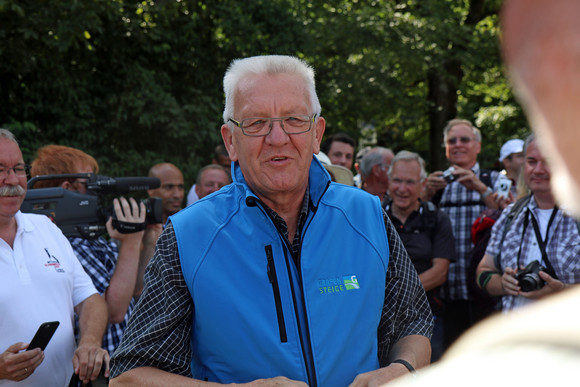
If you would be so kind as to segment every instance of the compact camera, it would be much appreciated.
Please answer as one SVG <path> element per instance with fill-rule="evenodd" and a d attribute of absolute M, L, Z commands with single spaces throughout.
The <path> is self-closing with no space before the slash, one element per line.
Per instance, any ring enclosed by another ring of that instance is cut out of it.
<path fill-rule="evenodd" d="M 504 175 L 500 174 L 495 186 L 498 197 L 508 198 L 510 190 L 511 189 L 512 181 Z"/>
<path fill-rule="evenodd" d="M 456 180 L 457 178 L 453 173 L 455 169 L 454 167 L 449 167 L 448 169 L 443 172 L 442 178 L 448 183 L 450 183 Z"/>
<path fill-rule="evenodd" d="M 516 278 L 518 281 L 519 286 L 523 292 L 528 292 L 540 289 L 545 285 L 545 281 L 539 276 L 539 272 L 542 271 L 546 272 L 546 268 L 545 268 L 536 260 L 534 260 L 516 274 Z"/>

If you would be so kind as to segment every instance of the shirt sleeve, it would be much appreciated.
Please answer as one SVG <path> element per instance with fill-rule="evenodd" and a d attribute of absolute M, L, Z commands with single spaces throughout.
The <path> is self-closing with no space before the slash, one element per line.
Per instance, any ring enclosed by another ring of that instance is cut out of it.
<path fill-rule="evenodd" d="M 417 273 L 393 225 L 384 211 L 384 219 L 389 244 L 390 254 L 386 279 L 385 296 L 382 315 L 378 330 L 378 351 L 380 366 L 385 366 L 389 364 L 388 355 L 391 348 L 399 339 L 411 335 L 422 335 L 431 338 L 433 327 L 433 317 L 424 290 Z"/>
<path fill-rule="evenodd" d="M 114 272 L 118 254 L 118 250 L 114 243 L 108 242 L 101 237 L 94 240 L 75 237 L 68 239 L 78 259 L 86 272 L 91 278 L 98 292 L 102 295 L 107 289 Z"/>
<path fill-rule="evenodd" d="M 192 356 L 190 345 L 193 311 L 193 302 L 182 273 L 175 235 L 172 225 L 169 222 L 158 240 L 155 253 L 148 266 L 145 276 L 145 288 L 132 314 L 120 345 L 111 358 L 111 377 L 115 377 L 122 373 L 134 368 L 148 366 L 158 368 L 165 371 L 191 377 L 190 365 Z"/>

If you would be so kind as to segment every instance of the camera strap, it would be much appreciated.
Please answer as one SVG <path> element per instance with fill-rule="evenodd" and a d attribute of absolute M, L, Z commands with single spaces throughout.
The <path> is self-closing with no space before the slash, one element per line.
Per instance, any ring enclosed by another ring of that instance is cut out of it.
<path fill-rule="evenodd" d="M 538 224 L 533 214 L 529 214 L 531 218 L 535 234 L 542 256 L 542 258 L 545 263 L 547 268 L 550 272 L 549 274 L 553 277 L 557 279 L 554 269 L 549 260 L 547 254 L 546 249 L 549 233 L 550 228 L 558 210 L 558 206 L 555 206 L 549 219 L 546 231 L 546 235 L 544 239 L 542 239 Z"/>
<path fill-rule="evenodd" d="M 558 280 L 558 278 L 552 265 L 547 256 L 546 247 L 549 235 L 549 231 L 552 223 L 558 210 L 556 206 L 553 210 L 548 223 L 546 231 L 546 235 L 544 239 L 541 237 L 541 233 L 537 222 L 534 216 L 528 208 L 524 218 L 524 222 L 522 234 L 522 242 L 523 242 L 526 230 L 529 223 L 529 219 L 531 218 L 534 231 L 543 260 L 546 266 L 547 271 L 549 275 Z M 522 246 L 520 243 L 517 259 L 517 267 L 520 268 L 520 259 Z"/>
<path fill-rule="evenodd" d="M 115 229 L 122 234 L 128 234 L 137 232 L 145 230 L 147 225 L 146 222 L 138 223 L 127 222 L 116 220 L 118 219 L 113 219 L 112 224 Z"/>

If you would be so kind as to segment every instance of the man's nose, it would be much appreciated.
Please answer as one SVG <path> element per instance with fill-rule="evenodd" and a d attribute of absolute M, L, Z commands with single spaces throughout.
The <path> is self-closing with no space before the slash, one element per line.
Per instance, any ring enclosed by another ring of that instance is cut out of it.
<path fill-rule="evenodd" d="M 289 136 L 285 131 L 281 120 L 271 120 L 271 131 L 266 137 L 267 142 L 272 143 L 286 142 L 288 140 Z"/>
<path fill-rule="evenodd" d="M 15 169 L 8 169 L 7 174 L 7 175 L 4 179 L 5 182 L 12 185 L 15 185 L 19 183 L 19 179 L 14 170 Z"/>

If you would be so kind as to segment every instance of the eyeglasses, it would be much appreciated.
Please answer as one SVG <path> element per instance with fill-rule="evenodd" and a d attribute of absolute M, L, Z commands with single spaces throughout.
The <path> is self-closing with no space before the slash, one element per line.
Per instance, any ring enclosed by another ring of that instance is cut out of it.
<path fill-rule="evenodd" d="M 463 136 L 461 137 L 455 137 L 447 139 L 447 141 L 446 141 L 448 145 L 452 145 L 457 143 L 459 141 L 463 144 L 467 144 L 474 140 L 472 137 Z"/>
<path fill-rule="evenodd" d="M 266 136 L 270 133 L 273 127 L 274 121 L 279 121 L 282 128 L 286 134 L 297 134 L 309 132 L 316 117 L 316 114 L 311 117 L 307 115 L 296 115 L 284 117 L 258 117 L 248 118 L 238 121 L 230 118 L 229 120 L 237 126 L 242 129 L 243 134 L 247 136 L 257 137 Z"/>
<path fill-rule="evenodd" d="M 12 170 L 13 170 L 16 176 L 19 177 L 25 177 L 29 174 L 31 166 L 29 165 L 23 164 L 19 164 L 11 168 L 0 165 L 0 179 L 4 179 L 8 177 L 11 169 Z"/>

